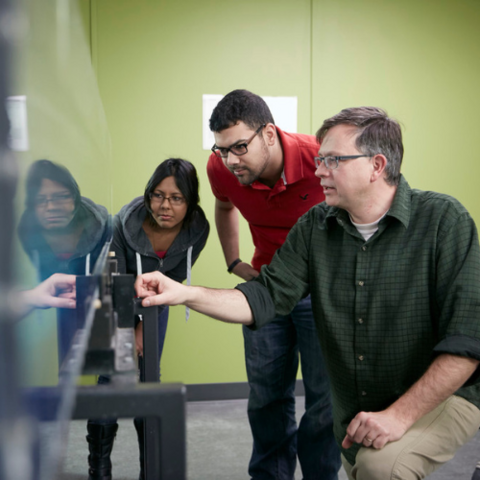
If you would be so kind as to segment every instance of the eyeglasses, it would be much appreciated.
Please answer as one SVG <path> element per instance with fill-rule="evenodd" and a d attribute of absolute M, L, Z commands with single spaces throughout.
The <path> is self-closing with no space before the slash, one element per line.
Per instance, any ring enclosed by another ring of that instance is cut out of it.
<path fill-rule="evenodd" d="M 342 161 L 364 157 L 369 157 L 366 155 L 352 155 L 348 156 L 335 156 L 315 157 L 314 160 L 316 168 L 319 168 L 322 162 L 324 163 L 327 169 L 334 169 L 338 168 L 339 161 Z"/>
<path fill-rule="evenodd" d="M 63 206 L 69 203 L 73 200 L 73 195 L 69 193 L 63 194 L 55 194 L 50 197 L 43 196 L 39 196 L 34 199 L 35 206 L 44 208 L 50 203 L 55 206 Z"/>
<path fill-rule="evenodd" d="M 185 202 L 185 198 L 180 196 L 174 196 L 168 197 L 164 195 L 161 193 L 156 193 L 156 192 L 149 195 L 152 202 L 163 204 L 164 200 L 168 200 L 171 206 L 180 206 L 184 204 Z"/>
<path fill-rule="evenodd" d="M 261 125 L 247 141 L 243 143 L 235 144 L 229 147 L 219 147 L 214 144 L 211 149 L 213 153 L 215 153 L 218 157 L 223 158 L 227 158 L 229 152 L 237 156 L 241 156 L 247 153 L 248 151 L 247 147 L 255 137 L 255 136 L 259 134 L 262 129 L 267 125 L 265 124 Z"/>

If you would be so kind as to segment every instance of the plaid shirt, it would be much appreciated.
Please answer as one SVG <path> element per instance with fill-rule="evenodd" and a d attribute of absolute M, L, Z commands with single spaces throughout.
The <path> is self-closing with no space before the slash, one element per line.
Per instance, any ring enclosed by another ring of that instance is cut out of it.
<path fill-rule="evenodd" d="M 480 359 L 480 249 L 475 224 L 466 209 L 455 199 L 442 194 L 411 189 L 402 176 L 391 209 L 379 223 L 377 232 L 366 242 L 352 224 L 346 211 L 323 203 L 314 207 L 297 222 L 269 266 L 264 266 L 257 280 L 236 286 L 246 295 L 255 319 L 254 329 L 266 324 L 276 314 L 288 314 L 300 299 L 310 293 L 317 330 L 329 373 L 332 387 L 335 437 L 340 444 L 353 417 L 360 411 L 381 411 L 398 399 L 414 382 L 422 376 L 437 354 L 446 353 Z M 480 383 L 477 373 L 457 393 L 480 408 Z M 359 445 L 342 451 L 350 463 L 354 462 Z"/>

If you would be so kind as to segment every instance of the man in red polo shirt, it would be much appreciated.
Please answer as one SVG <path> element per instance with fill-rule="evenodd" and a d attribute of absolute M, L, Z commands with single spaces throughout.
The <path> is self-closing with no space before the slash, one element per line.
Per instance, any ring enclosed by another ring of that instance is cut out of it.
<path fill-rule="evenodd" d="M 319 146 L 314 135 L 289 134 L 276 127 L 270 110 L 262 98 L 246 90 L 234 90 L 224 97 L 214 110 L 210 119 L 210 127 L 216 140 L 208 162 L 207 170 L 212 190 L 216 198 L 215 214 L 217 230 L 229 271 L 248 281 L 258 275 L 262 265 L 269 264 L 276 250 L 282 246 L 288 233 L 297 220 L 313 206 L 325 200 L 315 174 L 314 158 L 318 153 Z M 279 316 L 267 326 L 257 331 L 243 327 L 247 373 L 250 389 L 248 414 L 254 442 L 248 473 L 255 480 L 290 480 L 294 478 L 297 453 L 305 480 L 336 480 L 341 461 L 333 435 L 329 384 L 315 329 L 309 296 L 299 302 L 288 316 Z M 249 223 L 255 250 L 251 264 L 239 260 L 238 210 Z M 297 429 L 294 390 L 300 355 L 305 390 L 306 410 Z"/>

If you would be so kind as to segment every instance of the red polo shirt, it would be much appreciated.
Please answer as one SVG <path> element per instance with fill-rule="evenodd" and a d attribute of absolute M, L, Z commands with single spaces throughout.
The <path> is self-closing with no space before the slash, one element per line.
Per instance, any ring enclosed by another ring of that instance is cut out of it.
<path fill-rule="evenodd" d="M 324 201 L 323 190 L 320 186 L 320 181 L 314 174 L 315 170 L 314 157 L 318 155 L 319 145 L 314 135 L 292 134 L 284 132 L 277 127 L 277 132 L 281 142 L 284 158 L 284 174 L 272 188 L 257 181 L 250 185 L 242 185 L 223 163 L 222 159 L 212 153 L 209 158 L 207 166 L 207 171 L 213 193 L 218 200 L 225 202 L 230 201 L 241 213 L 249 223 L 255 250 L 252 262 L 252 267 L 259 271 L 262 265 L 269 264 L 275 252 L 284 242 L 290 230 L 297 220 L 313 206 Z"/>

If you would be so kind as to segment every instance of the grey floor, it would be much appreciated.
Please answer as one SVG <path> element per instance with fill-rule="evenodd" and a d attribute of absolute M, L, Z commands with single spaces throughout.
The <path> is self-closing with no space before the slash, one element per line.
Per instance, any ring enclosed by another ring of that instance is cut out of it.
<path fill-rule="evenodd" d="M 247 467 L 251 449 L 251 437 L 246 416 L 246 400 L 232 400 L 228 401 L 204 402 L 193 402 L 187 404 L 187 464 L 189 480 L 248 480 Z M 112 456 L 114 480 L 138 480 L 138 448 L 132 420 L 119 420 L 120 426 Z M 85 421 L 73 421 L 70 428 L 69 439 L 63 470 L 62 480 L 85 480 L 87 476 L 87 448 L 85 438 Z M 470 480 L 477 461 L 480 461 L 480 432 L 471 442 L 463 447 L 452 460 L 428 478 L 432 480 Z M 297 418 L 301 413 L 304 399 L 300 396 L 297 400 Z M 339 480 L 348 480 L 343 468 L 339 475 Z M 294 480 L 300 480 L 302 476 L 298 467 Z"/>

